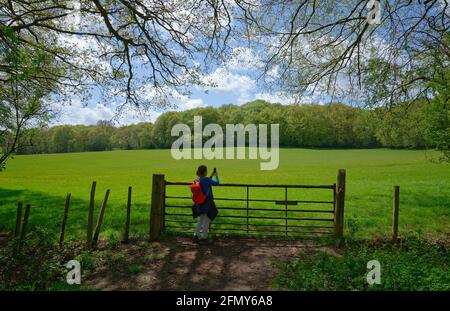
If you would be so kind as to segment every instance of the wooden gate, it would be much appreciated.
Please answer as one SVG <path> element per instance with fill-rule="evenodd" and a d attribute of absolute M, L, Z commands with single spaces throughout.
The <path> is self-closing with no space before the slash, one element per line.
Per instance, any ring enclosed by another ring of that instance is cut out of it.
<path fill-rule="evenodd" d="M 341 241 L 343 237 L 343 226 L 345 187 L 345 170 L 339 169 L 336 183 L 325 185 L 287 185 L 265 184 L 224 184 L 214 187 L 214 199 L 220 213 L 210 226 L 210 233 L 218 235 L 227 235 L 231 234 L 269 236 L 334 236 Z M 191 194 L 188 187 L 189 182 L 176 182 L 166 181 L 163 175 L 153 175 L 152 202 L 150 220 L 150 240 L 157 240 L 163 231 L 178 233 L 187 233 L 192 234 L 197 220 L 192 217 L 192 205 Z M 308 194 L 311 190 L 316 192 L 313 199 L 308 199 Z M 326 196 L 322 199 L 317 199 L 318 195 L 317 191 Z M 297 191 L 301 191 L 299 198 Z M 239 191 L 240 195 L 236 195 Z"/>

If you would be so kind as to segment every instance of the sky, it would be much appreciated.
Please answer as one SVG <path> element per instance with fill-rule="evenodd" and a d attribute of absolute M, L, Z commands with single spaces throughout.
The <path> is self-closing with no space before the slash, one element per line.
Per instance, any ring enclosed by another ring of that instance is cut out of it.
<path fill-rule="evenodd" d="M 226 104 L 230 104 L 241 105 L 253 100 L 260 99 L 283 104 L 288 104 L 293 102 L 294 99 L 284 94 L 266 91 L 258 84 L 256 71 L 258 59 L 252 53 L 249 49 L 239 47 L 234 49 L 233 57 L 226 63 L 221 66 L 216 68 L 209 74 L 204 77 L 205 81 L 213 82 L 215 86 L 207 88 L 195 86 L 189 88 L 191 96 L 180 95 L 175 100 L 178 107 L 176 110 L 183 110 L 201 107 L 211 106 L 216 107 Z M 77 97 L 74 99 L 72 104 L 63 106 L 58 116 L 52 123 L 52 125 L 66 124 L 82 124 L 87 125 L 96 123 L 100 120 L 109 120 L 113 119 L 119 125 L 123 125 L 146 121 L 154 122 L 158 116 L 163 112 L 159 111 L 150 111 L 148 115 L 144 115 L 131 111 L 124 111 L 118 118 L 114 118 L 116 115 L 116 107 L 112 105 L 105 106 L 97 102 L 95 98 L 85 108 Z"/>

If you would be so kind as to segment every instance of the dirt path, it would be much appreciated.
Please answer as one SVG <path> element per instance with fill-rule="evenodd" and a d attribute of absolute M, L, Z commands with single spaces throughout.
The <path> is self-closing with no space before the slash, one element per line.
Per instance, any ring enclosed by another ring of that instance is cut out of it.
<path fill-rule="evenodd" d="M 333 248 L 308 241 L 300 241 L 222 238 L 217 240 L 211 245 L 199 245 L 192 243 L 191 239 L 183 237 L 171 237 L 157 243 L 140 242 L 127 245 L 121 245 L 118 250 L 126 254 L 128 265 L 131 259 L 139 263 L 137 268 L 131 273 L 111 271 L 111 267 L 102 267 L 96 268 L 94 273 L 90 275 L 86 281 L 89 286 L 105 290 L 270 290 L 272 280 L 277 271 L 271 264 L 272 260 L 281 261 L 287 261 L 305 255 L 308 248 L 323 248 L 324 251 L 335 252 Z"/>

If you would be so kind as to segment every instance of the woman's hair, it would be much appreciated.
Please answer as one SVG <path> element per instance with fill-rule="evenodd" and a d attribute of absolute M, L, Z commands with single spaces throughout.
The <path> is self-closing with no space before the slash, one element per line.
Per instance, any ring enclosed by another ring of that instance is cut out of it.
<path fill-rule="evenodd" d="M 207 172 L 207 167 L 204 165 L 200 165 L 197 170 L 197 176 L 201 176 L 200 177 L 206 176 Z"/>

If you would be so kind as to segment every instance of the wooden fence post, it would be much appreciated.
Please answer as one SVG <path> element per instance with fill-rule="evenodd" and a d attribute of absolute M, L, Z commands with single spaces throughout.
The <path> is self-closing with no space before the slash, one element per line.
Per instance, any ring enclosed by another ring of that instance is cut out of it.
<path fill-rule="evenodd" d="M 126 243 L 128 243 L 129 239 L 129 231 L 131 215 L 131 203 L 132 191 L 132 187 L 130 186 L 129 185 L 128 190 L 127 211 L 126 218 L 125 230 L 123 242 Z"/>
<path fill-rule="evenodd" d="M 335 199 L 335 234 L 337 241 L 338 246 L 343 246 L 343 238 L 344 216 L 344 211 L 345 191 L 346 173 L 345 169 L 339 169 L 338 171 L 337 178 Z"/>
<path fill-rule="evenodd" d="M 163 176 L 162 181 L 162 182 L 160 186 L 160 193 L 161 211 L 162 216 L 161 223 L 161 232 L 164 233 L 166 229 L 165 222 L 165 213 L 166 195 L 166 188 L 165 179 Z M 211 223 L 213 222 L 210 222 L 210 229 L 211 227 Z"/>
<path fill-rule="evenodd" d="M 160 236 L 164 228 L 164 217 L 165 209 L 164 205 L 165 189 L 165 184 L 164 175 L 158 174 L 153 174 L 152 192 L 151 205 L 150 218 L 150 222 L 149 239 L 152 241 L 157 240 Z"/>
<path fill-rule="evenodd" d="M 25 237 L 26 233 L 27 226 L 29 222 L 30 208 L 31 208 L 30 204 L 26 204 L 24 217 L 22 225 L 21 230 L 20 236 L 18 244 L 18 249 L 20 249 L 23 241 Z"/>
<path fill-rule="evenodd" d="M 95 197 L 96 181 L 93 181 L 91 189 L 90 200 L 88 215 L 87 234 L 86 242 L 86 246 L 89 250 L 90 249 L 92 244 L 93 228 L 94 207 L 95 205 Z"/>
<path fill-rule="evenodd" d="M 59 246 L 61 247 L 64 241 L 65 228 L 67 220 L 69 208 L 70 207 L 71 193 L 68 193 L 66 197 L 64 212 L 63 219 L 62 218 L 60 237 Z"/>
<path fill-rule="evenodd" d="M 16 237 L 17 238 L 20 234 L 21 228 L 22 210 L 23 204 L 20 200 L 18 203 L 18 204 L 16 220 L 15 232 L 14 237 Z"/>
<path fill-rule="evenodd" d="M 104 216 L 105 211 L 107 204 L 108 199 L 110 191 L 110 189 L 107 189 L 103 202 L 101 208 L 97 221 L 97 223 L 93 239 L 93 245 L 96 245 L 97 243 L 101 227 Z"/>
<path fill-rule="evenodd" d="M 398 238 L 398 228 L 399 208 L 399 186 L 394 186 L 393 206 L 393 242 L 397 242 Z"/>

